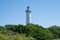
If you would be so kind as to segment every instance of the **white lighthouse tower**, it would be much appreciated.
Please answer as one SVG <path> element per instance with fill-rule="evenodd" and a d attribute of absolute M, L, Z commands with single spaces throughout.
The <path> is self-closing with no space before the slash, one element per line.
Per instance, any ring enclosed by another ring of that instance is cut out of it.
<path fill-rule="evenodd" d="M 26 12 L 26 24 L 30 24 L 31 22 L 31 11 L 29 6 L 28 5 Z"/>

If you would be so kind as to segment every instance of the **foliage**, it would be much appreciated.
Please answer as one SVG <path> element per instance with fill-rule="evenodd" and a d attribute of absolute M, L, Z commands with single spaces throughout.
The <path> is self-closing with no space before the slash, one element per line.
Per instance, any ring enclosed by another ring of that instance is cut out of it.
<path fill-rule="evenodd" d="M 51 40 L 55 38 L 60 38 L 60 27 L 55 25 L 48 28 L 43 28 L 43 26 L 40 26 L 36 24 L 32 24 L 22 25 L 18 24 L 20 25 L 15 25 L 9 24 L 11 25 L 6 25 L 3 27 L 4 26 L 0 26 L 0 40 Z"/>
<path fill-rule="evenodd" d="M 48 28 L 54 35 L 55 38 L 60 38 L 60 27 L 55 25 L 53 26 Z"/>
<path fill-rule="evenodd" d="M 36 40 L 34 38 L 29 36 L 30 37 L 26 37 L 25 34 L 21 34 L 21 35 L 15 32 L 8 30 L 4 29 L 3 31 L 3 27 L 0 27 L 0 40 Z"/>

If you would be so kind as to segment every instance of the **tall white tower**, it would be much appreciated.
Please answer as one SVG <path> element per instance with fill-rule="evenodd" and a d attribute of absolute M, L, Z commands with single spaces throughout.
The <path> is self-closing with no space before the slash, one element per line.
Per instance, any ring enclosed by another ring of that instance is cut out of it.
<path fill-rule="evenodd" d="M 30 7 L 28 5 L 26 12 L 26 24 L 30 24 L 31 22 L 31 14 Z"/>

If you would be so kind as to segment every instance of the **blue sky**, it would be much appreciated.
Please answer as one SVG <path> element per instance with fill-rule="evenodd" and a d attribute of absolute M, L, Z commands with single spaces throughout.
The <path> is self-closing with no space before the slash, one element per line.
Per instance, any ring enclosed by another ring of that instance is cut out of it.
<path fill-rule="evenodd" d="M 31 15 L 32 13 L 32 23 L 41 25 L 45 27 L 50 27 L 48 26 L 56 25 L 60 26 L 60 0 L 0 0 L 0 25 L 11 24 L 26 24 L 26 15 L 25 11 L 27 6 L 29 5 L 32 12 Z"/>

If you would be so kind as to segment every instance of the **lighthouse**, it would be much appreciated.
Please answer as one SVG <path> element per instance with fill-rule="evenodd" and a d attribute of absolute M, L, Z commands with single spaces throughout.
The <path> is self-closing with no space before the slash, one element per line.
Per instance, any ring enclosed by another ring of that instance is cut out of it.
<path fill-rule="evenodd" d="M 26 24 L 30 24 L 31 22 L 31 11 L 29 6 L 27 6 L 26 15 Z"/>

